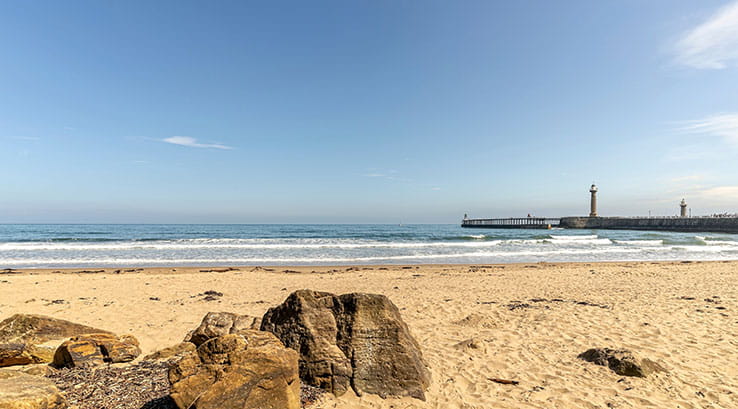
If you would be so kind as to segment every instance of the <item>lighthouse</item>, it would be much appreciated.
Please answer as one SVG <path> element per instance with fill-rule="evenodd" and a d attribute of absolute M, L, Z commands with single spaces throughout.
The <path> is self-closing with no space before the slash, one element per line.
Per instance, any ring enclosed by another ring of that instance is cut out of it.
<path fill-rule="evenodd" d="M 595 184 L 592 184 L 592 185 L 589 191 L 591 194 L 591 201 L 590 205 L 591 209 L 589 216 L 590 217 L 598 217 L 597 210 L 597 197 L 596 195 L 598 191 L 598 189 Z"/>
<path fill-rule="evenodd" d="M 682 199 L 680 205 L 681 210 L 680 215 L 680 217 L 685 218 L 687 217 L 687 204 L 685 200 L 686 199 Z"/>

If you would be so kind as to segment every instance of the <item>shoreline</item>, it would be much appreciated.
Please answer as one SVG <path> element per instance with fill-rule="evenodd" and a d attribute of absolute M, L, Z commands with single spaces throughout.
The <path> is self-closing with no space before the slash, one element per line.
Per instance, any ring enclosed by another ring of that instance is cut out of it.
<path fill-rule="evenodd" d="M 318 265 L 305 264 L 283 265 L 237 265 L 229 264 L 152 266 L 148 265 L 132 266 L 99 267 L 91 266 L 52 268 L 54 267 L 20 267 L 0 268 L 0 276 L 26 272 L 37 274 L 72 274 L 76 273 L 85 274 L 166 274 L 219 273 L 233 271 L 243 271 L 252 270 L 256 271 L 277 272 L 287 270 L 293 270 L 300 273 L 321 272 L 328 272 L 339 269 L 349 269 L 353 271 L 357 269 L 400 269 L 415 268 L 492 267 L 496 268 L 507 267 L 536 266 L 556 266 L 561 267 L 576 266 L 637 264 L 660 265 L 711 264 L 738 264 L 738 259 L 732 260 L 725 260 L 686 259 L 682 260 L 618 260 L 596 261 L 570 261 L 556 262 L 540 261 L 500 263 L 451 263 L 429 264 L 421 263 L 389 264 L 348 264 Z"/>
<path fill-rule="evenodd" d="M 607 262 L 480 264 L 234 267 L 228 271 L 203 273 L 199 270 L 229 270 L 225 267 L 169 267 L 108 269 L 20 269 L 18 274 L 0 274 L 0 320 L 17 313 L 43 314 L 123 334 L 132 334 L 141 342 L 142 356 L 180 342 L 210 311 L 224 311 L 261 317 L 267 309 L 281 303 L 293 291 L 305 288 L 339 294 L 358 292 L 385 294 L 394 302 L 421 347 L 434 379 L 423 402 L 409 398 L 384 400 L 376 396 L 327 397 L 316 409 L 385 409 L 393 406 L 408 409 L 458 409 L 515 408 L 633 407 L 738 408 L 738 261 Z M 609 370 L 577 359 L 577 355 L 592 347 L 625 348 L 662 364 L 669 372 L 645 378 L 623 379 Z M 500 385 L 487 380 L 491 377 L 521 381 L 519 386 Z M 223 294 L 209 298 L 204 295 L 208 290 Z M 467 340 L 475 340 L 476 348 L 468 347 Z"/>

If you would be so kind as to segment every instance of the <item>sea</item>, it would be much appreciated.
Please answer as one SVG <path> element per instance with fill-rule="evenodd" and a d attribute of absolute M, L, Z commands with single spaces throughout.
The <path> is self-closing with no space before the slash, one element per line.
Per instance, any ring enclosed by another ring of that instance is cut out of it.
<path fill-rule="evenodd" d="M 465 229 L 456 224 L 342 224 L 338 225 L 284 224 L 256 225 L 247 224 L 205 225 L 185 224 L 8 224 L 0 226 L 0 268 L 65 268 L 88 267 L 169 266 L 401 264 L 452 264 L 477 263 L 637 261 L 698 260 L 738 260 L 738 234 L 659 232 L 655 231 L 476 229 Z"/>

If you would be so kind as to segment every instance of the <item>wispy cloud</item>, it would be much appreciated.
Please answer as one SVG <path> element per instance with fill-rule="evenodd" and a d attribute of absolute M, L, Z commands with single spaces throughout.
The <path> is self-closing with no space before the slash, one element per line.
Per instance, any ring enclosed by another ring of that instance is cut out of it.
<path fill-rule="evenodd" d="M 686 33 L 676 44 L 677 61 L 684 65 L 699 69 L 724 69 L 730 66 L 738 66 L 738 1 L 734 1 L 720 9 L 706 21 Z"/>
<path fill-rule="evenodd" d="M 712 115 L 702 119 L 682 122 L 683 126 L 679 130 L 689 133 L 720 137 L 727 142 L 738 144 L 738 113 L 723 113 L 721 114 Z"/>
<path fill-rule="evenodd" d="M 228 150 L 233 149 L 232 147 L 216 143 L 199 143 L 195 138 L 184 136 L 174 136 L 161 140 L 164 142 L 172 144 L 177 145 L 195 148 L 220 149 L 224 150 Z"/>
<path fill-rule="evenodd" d="M 738 186 L 719 186 L 706 189 L 701 192 L 703 196 L 716 197 L 727 199 L 738 200 Z"/>

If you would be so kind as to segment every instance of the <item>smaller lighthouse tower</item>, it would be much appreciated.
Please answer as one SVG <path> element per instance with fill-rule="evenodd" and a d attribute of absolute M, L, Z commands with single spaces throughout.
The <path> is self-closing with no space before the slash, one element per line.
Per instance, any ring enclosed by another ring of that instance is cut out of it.
<path fill-rule="evenodd" d="M 591 201 L 590 205 L 591 209 L 589 216 L 590 217 L 598 217 L 597 210 L 597 196 L 598 189 L 595 184 L 592 184 L 592 185 L 589 191 L 591 194 Z"/>
<path fill-rule="evenodd" d="M 682 199 L 680 205 L 681 210 L 680 213 L 680 217 L 685 218 L 687 217 L 687 204 L 685 200 L 686 199 Z"/>

